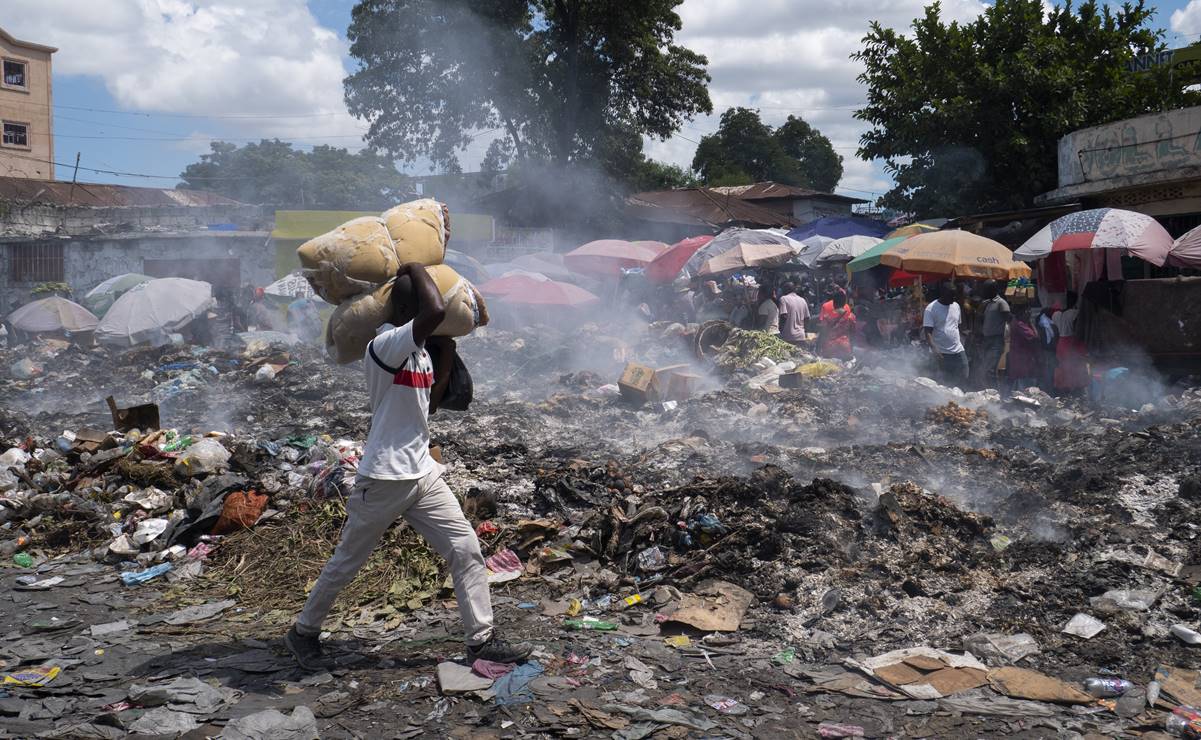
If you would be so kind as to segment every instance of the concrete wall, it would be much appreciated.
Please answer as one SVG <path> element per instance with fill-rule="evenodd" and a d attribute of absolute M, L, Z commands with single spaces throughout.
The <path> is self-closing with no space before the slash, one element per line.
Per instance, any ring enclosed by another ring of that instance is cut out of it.
<path fill-rule="evenodd" d="M 208 225 L 233 223 L 243 230 L 259 230 L 265 225 L 263 208 L 254 205 L 180 206 L 129 206 L 99 207 L 59 206 L 41 203 L 25 204 L 6 201 L 0 203 L 0 236 L 38 236 L 51 234 L 87 236 L 106 233 L 112 234 L 145 231 L 188 231 L 202 229 Z"/>
<path fill-rule="evenodd" d="M 825 217 L 831 217 L 852 216 L 851 204 L 838 201 L 828 201 L 817 198 L 808 198 L 793 200 L 792 217 L 801 225 Z"/>
<path fill-rule="evenodd" d="M 26 63 L 26 86 L 22 88 L 4 84 L 4 78 L 0 73 L 0 119 L 28 125 L 28 146 L 0 145 L 0 175 L 45 180 L 54 179 L 54 167 L 49 162 L 54 161 L 51 52 L 44 47 L 20 45 L 0 31 L 0 57 Z"/>
<path fill-rule="evenodd" d="M 231 266 L 236 268 L 235 279 L 241 284 L 264 286 L 275 280 L 275 257 L 267 232 L 201 232 L 169 235 L 143 234 L 106 238 L 62 239 L 64 277 L 77 298 L 107 278 L 130 272 L 146 273 L 151 263 L 168 268 L 173 276 L 186 277 L 218 283 L 229 278 Z M 24 303 L 35 284 L 10 281 L 10 250 L 13 242 L 0 243 L 0 312 L 15 302 Z"/>
<path fill-rule="evenodd" d="M 1183 168 L 1201 166 L 1201 107 L 1193 107 L 1139 117 L 1077 131 L 1061 138 L 1058 147 L 1058 184 L 1061 189 L 1086 184 L 1097 184 L 1106 180 L 1144 176 L 1139 184 L 1178 178 L 1176 172 Z"/>

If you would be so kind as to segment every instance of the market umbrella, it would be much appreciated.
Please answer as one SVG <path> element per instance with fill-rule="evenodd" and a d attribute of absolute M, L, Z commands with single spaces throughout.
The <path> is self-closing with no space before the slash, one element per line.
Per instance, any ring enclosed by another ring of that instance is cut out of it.
<path fill-rule="evenodd" d="M 873 268 L 880 264 L 880 255 L 904 241 L 909 237 L 901 236 L 884 240 L 849 261 L 847 266 L 848 270 L 853 273 Z"/>
<path fill-rule="evenodd" d="M 1029 267 L 1014 261 L 1008 248 L 996 241 L 963 230 L 944 230 L 911 237 L 880 254 L 880 264 L 914 273 L 922 273 L 957 278 L 989 278 L 1003 280 L 1030 275 Z"/>
<path fill-rule="evenodd" d="M 99 343 L 128 346 L 149 342 L 157 344 L 165 343 L 169 334 L 178 330 L 206 312 L 213 304 L 211 285 L 206 282 L 180 278 L 160 278 L 138 285 L 122 295 L 103 316 L 96 329 L 96 338 Z"/>
<path fill-rule="evenodd" d="M 812 268 L 818 258 L 835 239 L 831 237 L 815 235 L 804 239 L 800 242 L 803 246 L 797 255 L 797 262 L 808 268 Z"/>
<path fill-rule="evenodd" d="M 884 237 L 886 240 L 899 237 L 907 237 L 939 231 L 939 227 L 924 223 L 915 223 L 897 228 L 887 233 Z"/>
<path fill-rule="evenodd" d="M 7 321 L 17 330 L 31 334 L 64 332 L 75 333 L 92 331 L 97 327 L 98 319 L 94 314 L 79 304 L 58 296 L 50 296 L 24 305 L 15 310 L 7 317 Z"/>
<path fill-rule="evenodd" d="M 1055 252 L 1092 249 L 1117 249 L 1123 254 L 1136 256 L 1156 266 L 1164 264 L 1173 245 L 1171 236 L 1155 219 L 1142 213 L 1112 208 L 1097 208 L 1071 213 L 1054 220 L 1025 242 L 1012 256 L 1016 259 L 1031 261 L 1042 259 Z"/>
<path fill-rule="evenodd" d="M 646 267 L 645 274 L 648 280 L 655 283 L 665 283 L 670 282 L 680 275 L 685 265 L 694 254 L 714 239 L 713 235 L 703 235 L 683 239 L 661 253 Z"/>
<path fill-rule="evenodd" d="M 460 251 L 449 248 L 445 250 L 444 263 L 452 268 L 461 276 L 472 283 L 479 283 L 488 279 L 489 273 L 482 263 L 475 258 Z"/>
<path fill-rule="evenodd" d="M 1187 232 L 1174 242 L 1167 258 L 1167 263 L 1180 267 L 1189 267 L 1201 270 L 1201 225 Z"/>
<path fill-rule="evenodd" d="M 846 263 L 884 241 L 876 237 L 859 235 L 855 235 L 834 240 L 819 254 L 814 262 L 816 266 L 839 263 Z"/>
<path fill-rule="evenodd" d="M 478 287 L 484 295 L 496 297 L 499 302 L 511 305 L 560 307 L 580 307 L 598 302 L 599 298 L 590 292 L 573 284 L 556 281 L 534 274 L 511 274 L 504 277 L 491 280 Z"/>
<path fill-rule="evenodd" d="M 707 260 L 730 250 L 741 244 L 773 244 L 787 246 L 795 252 L 800 252 L 804 245 L 788 236 L 785 231 L 778 229 L 749 229 L 741 227 L 732 227 L 724 230 L 693 254 L 685 263 L 684 270 L 690 276 L 696 275 Z"/>
<path fill-rule="evenodd" d="M 708 260 L 701 268 L 698 275 L 702 276 L 726 273 L 745 269 L 778 267 L 787 263 L 795 257 L 796 253 L 791 247 L 777 244 L 740 244 L 732 249 Z"/>
<path fill-rule="evenodd" d="M 81 301 L 89 310 L 98 315 L 103 315 L 122 294 L 135 286 L 153 280 L 150 276 L 134 273 L 125 273 L 105 280 L 87 292 Z"/>
<path fill-rule="evenodd" d="M 264 287 L 264 293 L 268 295 L 287 298 L 300 298 L 313 297 L 315 293 L 307 279 L 298 271 L 283 277 Z"/>
<path fill-rule="evenodd" d="M 623 269 L 638 268 L 645 268 L 662 252 L 668 248 L 665 243 L 652 241 L 630 241 L 611 239 L 603 239 L 587 243 L 564 255 L 564 265 L 577 274 L 601 277 L 618 277 Z"/>

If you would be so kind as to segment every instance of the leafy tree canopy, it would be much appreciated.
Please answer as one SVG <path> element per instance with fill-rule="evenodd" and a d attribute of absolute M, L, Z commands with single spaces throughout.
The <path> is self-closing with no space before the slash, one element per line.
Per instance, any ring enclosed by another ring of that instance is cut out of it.
<path fill-rule="evenodd" d="M 321 145 L 309 151 L 294 149 L 291 143 L 266 139 L 241 146 L 226 142 L 212 141 L 209 153 L 200 156 L 200 161 L 188 165 L 181 175 L 181 187 L 211 191 L 242 202 L 300 209 L 363 210 L 383 209 L 404 199 L 410 192 L 406 177 L 399 172 L 389 158 L 369 150 L 352 153 L 345 149 Z"/>
<path fill-rule="evenodd" d="M 715 186 L 744 184 L 769 180 L 829 192 L 836 187 L 842 175 L 842 157 L 836 153 L 829 139 L 800 118 L 791 115 L 777 130 L 763 123 L 757 110 L 739 107 L 727 110 L 722 116 L 718 130 L 713 134 L 703 137 L 698 146 L 692 165 L 706 185 Z"/>
<path fill-rule="evenodd" d="M 682 22 L 674 10 L 682 0 L 497 0 L 487 3 L 470 0 L 361 0 L 354 8 L 348 35 L 359 68 L 344 81 L 350 113 L 369 122 L 368 142 L 409 163 L 420 157 L 449 172 L 458 167 L 457 152 L 483 132 L 500 132 L 504 138 L 488 150 L 483 169 L 494 172 L 511 162 L 604 165 L 606 174 L 624 181 L 637 180 L 648 165 L 641 153 L 642 136 L 667 137 L 694 115 L 711 111 L 705 58 L 672 42 Z M 636 151 L 629 156 L 612 151 L 614 141 L 630 142 L 637 138 Z"/>
<path fill-rule="evenodd" d="M 896 184 L 880 204 L 925 217 L 1027 207 L 1035 196 L 1057 186 L 1057 140 L 1072 131 L 1170 107 L 1196 104 L 1200 96 L 1171 81 L 1166 71 L 1129 74 L 1124 65 L 1136 55 L 1163 48 L 1161 32 L 1149 26 L 1154 10 L 1142 1 L 1105 5 L 1090 0 L 1075 7 L 1070 2 L 1048 9 L 1040 0 L 995 0 L 976 21 L 966 24 L 943 22 L 937 2 L 915 21 L 910 38 L 873 22 L 861 51 L 853 56 L 866 67 L 860 78 L 867 88 L 867 105 L 855 114 L 872 127 L 861 139 L 859 155 L 866 159 L 883 159 Z"/>

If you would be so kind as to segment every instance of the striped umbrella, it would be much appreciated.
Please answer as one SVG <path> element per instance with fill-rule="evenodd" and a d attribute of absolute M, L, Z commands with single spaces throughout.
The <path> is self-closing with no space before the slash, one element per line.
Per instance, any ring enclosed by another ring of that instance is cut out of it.
<path fill-rule="evenodd" d="M 1044 258 L 1054 252 L 1090 249 L 1115 249 L 1126 255 L 1136 256 L 1157 266 L 1163 266 L 1173 245 L 1172 239 L 1166 230 L 1150 216 L 1136 212 L 1110 208 L 1097 208 L 1071 213 L 1054 220 L 1029 239 L 1013 254 L 1014 258 L 1028 262 Z"/>

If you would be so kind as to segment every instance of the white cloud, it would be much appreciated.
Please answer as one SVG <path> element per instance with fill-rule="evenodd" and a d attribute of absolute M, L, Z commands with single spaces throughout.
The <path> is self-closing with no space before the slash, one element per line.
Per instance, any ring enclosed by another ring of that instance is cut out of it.
<path fill-rule="evenodd" d="M 291 118 L 248 118 L 225 121 L 245 136 L 316 137 L 348 137 L 325 142 L 346 146 L 362 145 L 356 137 L 365 127 L 347 114 L 343 98 L 343 56 L 347 43 L 336 33 L 320 25 L 302 0 L 106 0 L 102 3 L 73 0 L 5 0 L 5 28 L 15 36 L 59 47 L 54 60 L 56 74 L 97 76 L 123 109 L 163 113 L 224 116 L 296 116 Z"/>
<path fill-rule="evenodd" d="M 1170 17 L 1170 25 L 1172 30 L 1184 36 L 1194 36 L 1201 33 L 1201 0 L 1191 0 L 1184 8 L 1173 11 Z"/>
<path fill-rule="evenodd" d="M 844 158 L 843 187 L 880 193 L 889 188 L 889 179 L 878 165 L 856 159 L 855 150 L 865 125 L 852 117 L 855 109 L 865 100 L 862 86 L 856 79 L 863 68 L 849 56 L 858 50 L 872 20 L 900 31 L 908 31 L 913 20 L 924 13 L 925 0 L 836 0 L 822 3 L 815 0 L 761 0 L 751 5 L 742 0 L 685 0 L 679 11 L 683 24 L 678 42 L 709 57 L 710 91 L 716 114 L 696 120 L 680 133 L 692 140 L 716 129 L 721 112 L 732 106 L 758 107 L 766 123 L 779 126 L 790 113 L 799 115 L 827 135 Z M 648 142 L 649 155 L 683 165 L 690 164 L 696 145 L 677 137 L 664 142 Z M 950 0 L 943 3 L 943 19 L 965 21 L 978 17 L 985 6 L 979 0 Z"/>

